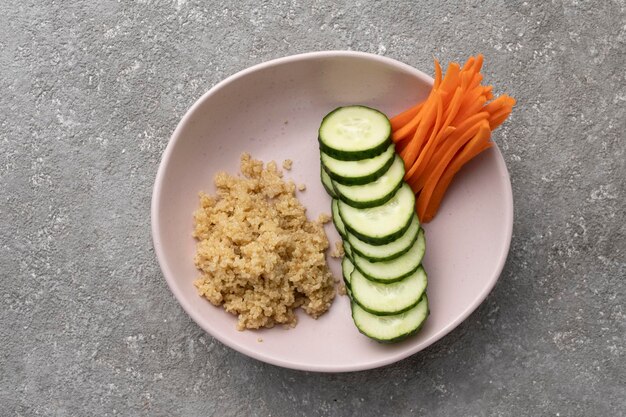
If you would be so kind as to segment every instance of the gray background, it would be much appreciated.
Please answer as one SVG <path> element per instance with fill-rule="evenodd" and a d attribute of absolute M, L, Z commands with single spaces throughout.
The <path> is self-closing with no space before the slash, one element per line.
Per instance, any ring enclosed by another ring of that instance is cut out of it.
<path fill-rule="evenodd" d="M 444 1 L 242 1 L 225 4 L 195 1 L 39 1 L 3 2 L 0 18 L 0 415 L 291 416 L 624 416 L 626 380 L 624 281 L 626 275 L 625 190 L 626 20 L 625 1 L 477 2 L 449 5 Z M 285 370 L 249 359 L 219 344 L 188 319 L 167 288 L 152 250 L 149 222 L 150 193 L 160 157 L 177 122 L 199 96 L 223 78 L 258 62 L 301 52 L 327 49 L 350 49 L 383 54 L 432 73 L 432 54 L 447 63 L 481 51 L 486 57 L 486 77 L 499 93 L 508 92 L 519 100 L 512 118 L 495 135 L 510 170 L 516 204 L 513 243 L 502 277 L 487 301 L 463 324 L 437 344 L 393 366 L 360 373 L 328 375 Z"/>

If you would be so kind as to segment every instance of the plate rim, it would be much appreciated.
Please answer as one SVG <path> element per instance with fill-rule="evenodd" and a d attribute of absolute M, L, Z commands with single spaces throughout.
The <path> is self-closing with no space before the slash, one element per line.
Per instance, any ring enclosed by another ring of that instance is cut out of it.
<path fill-rule="evenodd" d="M 378 368 L 395 363 L 415 354 L 440 340 L 468 318 L 488 296 L 499 279 L 507 259 L 512 238 L 514 212 L 512 188 L 510 177 L 503 155 L 495 142 L 493 147 L 497 164 L 503 174 L 503 179 L 507 185 L 504 197 L 506 209 L 505 218 L 505 243 L 499 254 L 495 272 L 475 300 L 459 315 L 447 325 L 422 342 L 415 345 L 409 349 L 396 352 L 380 359 L 345 365 L 321 365 L 283 360 L 237 343 L 221 333 L 216 332 L 204 323 L 200 314 L 192 309 L 189 304 L 182 302 L 183 298 L 173 279 L 173 273 L 165 259 L 159 227 L 159 203 L 166 168 L 184 127 L 197 109 L 216 92 L 236 80 L 256 71 L 291 62 L 315 58 L 358 57 L 373 60 L 399 68 L 428 83 L 433 84 L 433 78 L 409 65 L 394 59 L 366 52 L 339 50 L 331 50 L 302 53 L 270 60 L 249 67 L 229 76 L 216 84 L 201 96 L 186 112 L 177 125 L 161 157 L 152 191 L 150 215 L 153 245 L 159 266 L 171 292 L 188 316 L 200 327 L 223 344 L 240 353 L 263 362 L 286 368 L 305 371 L 335 373 L 360 371 Z"/>

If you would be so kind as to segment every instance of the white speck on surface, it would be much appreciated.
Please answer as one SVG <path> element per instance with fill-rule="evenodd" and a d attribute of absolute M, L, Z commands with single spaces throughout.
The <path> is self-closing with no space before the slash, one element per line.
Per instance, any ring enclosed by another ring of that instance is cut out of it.
<path fill-rule="evenodd" d="M 144 338 L 143 334 L 139 334 L 134 336 L 129 336 L 125 339 L 127 347 L 133 354 L 138 354 L 139 352 L 139 345 L 142 341 L 143 343 Z"/>
<path fill-rule="evenodd" d="M 594 189 L 591 193 L 590 197 L 592 201 L 614 200 L 618 197 L 617 193 L 612 185 L 600 185 L 599 188 Z"/>

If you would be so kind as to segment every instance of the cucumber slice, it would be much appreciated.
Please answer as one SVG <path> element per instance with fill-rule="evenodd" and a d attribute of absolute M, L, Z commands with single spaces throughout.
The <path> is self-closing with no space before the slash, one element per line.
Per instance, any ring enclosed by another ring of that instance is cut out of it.
<path fill-rule="evenodd" d="M 331 177 L 329 175 L 322 167 L 321 172 L 321 181 L 326 191 L 332 198 L 336 198 L 337 197 L 334 190 Z"/>
<path fill-rule="evenodd" d="M 349 258 L 352 263 L 354 263 L 354 259 L 353 254 L 351 247 L 351 246 L 347 240 L 344 240 L 343 243 L 345 257 Z"/>
<path fill-rule="evenodd" d="M 366 311 L 353 301 L 351 306 L 353 321 L 361 333 L 373 339 L 383 343 L 391 343 L 400 341 L 417 332 L 424 324 L 429 314 L 428 300 L 425 293 L 416 306 L 405 312 L 394 315 L 380 316 L 372 314 Z"/>
<path fill-rule="evenodd" d="M 362 275 L 358 269 L 354 269 L 351 276 L 350 283 L 354 301 L 362 308 L 370 313 L 378 315 L 390 315 L 399 314 L 410 309 L 419 302 L 427 286 L 427 276 L 422 267 L 419 267 L 415 272 L 403 279 L 394 283 L 386 284 L 374 282 L 369 280 Z"/>
<path fill-rule="evenodd" d="M 388 243 L 400 237 L 409 227 L 414 214 L 415 200 L 415 195 L 408 184 L 404 183 L 391 199 L 384 204 L 375 207 L 362 209 L 354 208 L 342 201 L 338 203 L 339 212 L 347 231 L 365 242 L 376 245 L 380 245 Z"/>
<path fill-rule="evenodd" d="M 423 229 L 418 234 L 416 241 L 406 253 L 397 258 L 388 261 L 372 262 L 361 256 L 353 254 L 353 261 L 356 268 L 367 278 L 373 281 L 385 283 L 389 283 L 399 281 L 415 272 L 421 264 L 425 251 L 425 241 Z"/>
<path fill-rule="evenodd" d="M 357 105 L 337 108 L 324 117 L 319 129 L 319 139 L 320 149 L 328 155 L 337 159 L 353 161 L 377 156 L 386 150 L 391 142 L 391 125 L 387 117 L 379 111 L 368 107 Z"/>
<path fill-rule="evenodd" d="M 361 240 L 348 232 L 347 239 L 351 246 L 352 252 L 373 262 L 392 260 L 402 255 L 408 251 L 417 239 L 420 228 L 420 223 L 416 214 L 414 214 L 410 225 L 406 232 L 397 239 L 384 245 L 372 245 Z"/>
<path fill-rule="evenodd" d="M 351 289 L 351 276 L 354 270 L 355 269 L 353 264 L 348 257 L 344 257 L 342 261 L 342 274 L 344 281 L 345 284 L 348 289 Z"/>
<path fill-rule="evenodd" d="M 344 224 L 339 214 L 338 207 L 338 200 L 333 199 L 331 205 L 331 212 L 333 221 L 336 229 L 344 241 L 346 239 L 346 232 Z"/>
<path fill-rule="evenodd" d="M 353 207 L 360 208 L 368 208 L 378 206 L 390 200 L 402 185 L 405 172 L 404 161 L 398 156 L 396 156 L 393 163 L 387 172 L 374 181 L 363 185 L 344 185 L 333 181 L 334 190 L 341 200 Z"/>
<path fill-rule="evenodd" d="M 395 145 L 391 144 L 383 153 L 372 158 L 363 159 L 355 161 L 344 161 L 336 159 L 322 152 L 321 155 L 321 163 L 330 178 L 339 183 L 347 185 L 359 185 L 366 184 L 377 179 L 387 171 L 393 162 L 395 157 Z"/>

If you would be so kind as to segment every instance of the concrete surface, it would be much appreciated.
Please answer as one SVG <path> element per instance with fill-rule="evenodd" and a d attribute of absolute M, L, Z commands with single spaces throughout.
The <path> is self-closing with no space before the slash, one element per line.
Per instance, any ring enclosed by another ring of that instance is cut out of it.
<path fill-rule="evenodd" d="M 23 1 L 3 4 L 0 20 L 0 416 L 401 416 L 619 416 L 626 411 L 625 298 L 626 259 L 625 206 L 626 6 L 624 1 L 483 2 L 469 1 L 459 6 L 440 0 L 427 2 L 346 0 L 205 2 L 199 1 Z M 428 350 L 387 368 L 353 374 L 323 375 L 281 369 L 246 358 L 215 341 L 187 318 L 165 285 L 152 248 L 149 224 L 150 191 L 160 157 L 179 118 L 200 95 L 222 78 L 257 62 L 301 52 L 326 49 L 351 49 L 384 54 L 430 72 L 433 53 L 444 62 L 479 52 L 485 53 L 487 79 L 519 100 L 512 119 L 495 136 L 510 168 L 516 205 L 513 244 L 502 278 L 486 302 L 459 328 Z"/>

